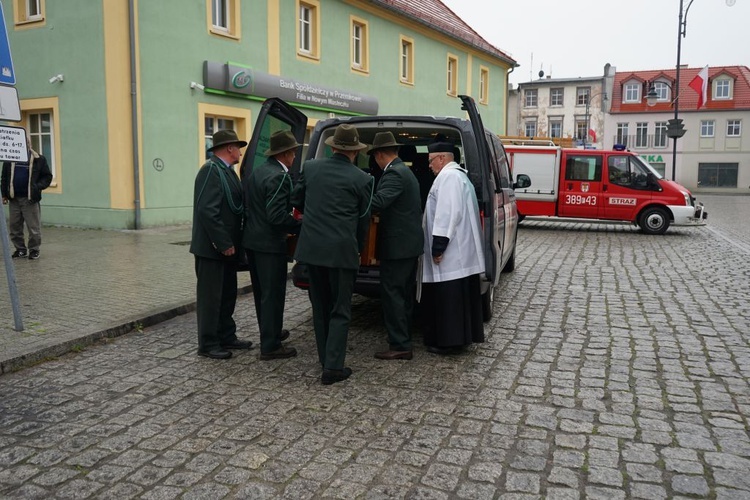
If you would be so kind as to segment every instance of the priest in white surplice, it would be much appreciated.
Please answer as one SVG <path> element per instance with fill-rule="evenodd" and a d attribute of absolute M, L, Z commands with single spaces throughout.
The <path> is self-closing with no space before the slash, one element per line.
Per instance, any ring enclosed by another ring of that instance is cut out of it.
<path fill-rule="evenodd" d="M 424 242 L 424 258 L 422 274 L 421 310 L 424 333 L 424 342 L 429 352 L 447 354 L 459 352 L 466 346 L 474 342 L 484 342 L 480 286 L 480 274 L 485 271 L 482 234 L 476 194 L 465 170 L 454 161 L 454 146 L 447 142 L 438 142 L 428 145 L 430 168 L 436 176 L 428 196 L 423 218 Z"/>

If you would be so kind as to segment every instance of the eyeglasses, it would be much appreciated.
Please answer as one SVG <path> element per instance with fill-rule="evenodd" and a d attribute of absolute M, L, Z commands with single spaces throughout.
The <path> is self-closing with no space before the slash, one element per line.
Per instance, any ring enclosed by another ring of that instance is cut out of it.
<path fill-rule="evenodd" d="M 444 156 L 444 154 L 440 153 L 442 154 L 437 154 L 433 156 L 428 159 L 428 164 L 431 164 L 433 161 L 434 160 L 439 157 Z"/>

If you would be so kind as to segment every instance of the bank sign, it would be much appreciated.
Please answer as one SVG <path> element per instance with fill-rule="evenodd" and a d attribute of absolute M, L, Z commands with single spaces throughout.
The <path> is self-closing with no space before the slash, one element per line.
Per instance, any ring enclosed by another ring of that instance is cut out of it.
<path fill-rule="evenodd" d="M 250 68 L 224 63 L 204 61 L 203 84 L 206 89 L 210 89 L 263 98 L 277 97 L 291 103 L 297 103 L 307 107 L 349 114 L 358 114 L 375 115 L 378 111 L 378 100 L 374 97 L 361 94 L 352 91 L 333 88 L 260 72 Z"/>

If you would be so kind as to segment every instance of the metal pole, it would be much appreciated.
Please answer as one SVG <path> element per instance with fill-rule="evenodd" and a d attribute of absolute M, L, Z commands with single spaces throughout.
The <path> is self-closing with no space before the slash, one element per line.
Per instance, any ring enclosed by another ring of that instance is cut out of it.
<path fill-rule="evenodd" d="M 0 239 L 2 242 L 2 247 L 8 285 L 15 325 L 15 330 L 20 332 L 24 330 L 18 294 L 15 277 L 14 267 L 10 251 L 10 242 L 4 213 L 0 213 Z"/>
<path fill-rule="evenodd" d="M 680 76 L 681 54 L 681 41 L 683 33 L 683 0 L 680 0 L 679 9 L 678 35 L 677 46 L 677 57 L 674 96 L 673 105 L 674 103 L 674 119 L 677 120 L 679 113 Z M 676 136 L 673 140 L 672 169 L 672 180 L 676 182 L 676 169 L 677 147 L 677 140 Z"/>

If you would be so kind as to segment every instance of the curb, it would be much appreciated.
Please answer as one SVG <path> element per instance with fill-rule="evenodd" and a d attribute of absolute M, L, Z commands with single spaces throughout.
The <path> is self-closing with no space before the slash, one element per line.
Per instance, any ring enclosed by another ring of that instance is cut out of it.
<path fill-rule="evenodd" d="M 74 339 L 63 341 L 27 354 L 16 356 L 0 362 L 0 375 L 17 371 L 30 366 L 62 356 L 71 352 L 76 348 L 87 347 L 103 339 L 121 336 L 140 328 L 150 327 L 178 316 L 195 311 L 195 301 L 185 303 L 171 306 L 166 309 L 161 309 L 107 328 L 86 334 Z M 238 288 L 238 295 L 245 295 L 252 292 L 252 285 L 247 285 Z"/>

